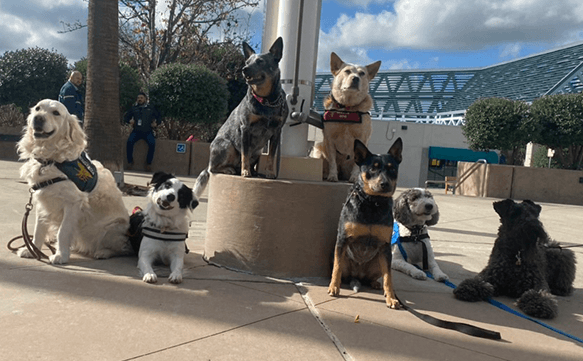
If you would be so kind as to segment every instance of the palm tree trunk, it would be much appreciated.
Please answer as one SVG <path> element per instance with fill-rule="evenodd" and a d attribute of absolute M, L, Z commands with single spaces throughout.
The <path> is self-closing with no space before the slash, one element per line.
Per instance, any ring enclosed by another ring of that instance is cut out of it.
<path fill-rule="evenodd" d="M 123 148 L 121 142 L 121 126 L 119 120 L 119 70 L 118 51 L 119 45 L 118 0 L 90 0 L 88 18 L 88 60 L 86 94 L 86 104 L 85 125 L 88 138 L 88 152 L 91 157 L 100 161 L 111 171 L 121 171 L 123 167 Z"/>

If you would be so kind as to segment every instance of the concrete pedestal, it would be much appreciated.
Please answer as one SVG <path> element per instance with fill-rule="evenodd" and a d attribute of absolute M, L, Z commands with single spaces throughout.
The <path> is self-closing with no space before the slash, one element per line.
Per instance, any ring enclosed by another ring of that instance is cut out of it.
<path fill-rule="evenodd" d="M 268 276 L 286 278 L 315 277 L 329 277 L 331 273 L 331 261 L 336 238 L 339 215 L 350 188 L 350 184 L 344 183 L 314 182 L 282 179 L 273 180 L 216 174 L 212 174 L 209 185 L 207 227 L 204 257 L 209 262 L 232 269 Z"/>

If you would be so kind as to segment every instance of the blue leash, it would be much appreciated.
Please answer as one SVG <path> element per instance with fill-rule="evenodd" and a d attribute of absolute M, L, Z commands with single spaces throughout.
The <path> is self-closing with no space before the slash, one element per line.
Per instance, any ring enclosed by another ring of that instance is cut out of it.
<path fill-rule="evenodd" d="M 502 303 L 491 298 L 488 298 L 487 301 L 500 309 L 520 317 L 538 324 L 553 331 L 578 342 L 583 343 L 583 339 L 567 333 L 561 330 L 547 324 L 537 319 L 531 317 L 515 310 Z M 443 283 L 454 290 L 457 286 L 456 285 L 447 280 Z M 429 278 L 434 279 L 432 274 L 426 271 L 426 274 Z"/>
<path fill-rule="evenodd" d="M 537 319 L 531 317 L 515 310 L 509 307 L 502 303 L 491 298 L 488 298 L 487 301 L 491 304 L 497 307 L 502 310 L 536 323 L 542 326 L 578 342 L 583 343 L 583 339 L 567 333 L 554 327 L 547 324 Z M 398 247 L 405 260 L 407 259 L 407 254 L 402 246 L 401 242 L 399 240 L 399 227 L 397 222 L 394 222 L 393 229 L 393 233 L 392 237 L 391 244 L 397 244 Z M 445 280 L 443 283 L 454 290 L 457 286 L 449 281 L 450 280 Z M 433 276 L 430 272 L 426 271 L 425 272 L 428 278 L 435 280 Z M 418 268 L 420 267 L 414 265 Z"/>

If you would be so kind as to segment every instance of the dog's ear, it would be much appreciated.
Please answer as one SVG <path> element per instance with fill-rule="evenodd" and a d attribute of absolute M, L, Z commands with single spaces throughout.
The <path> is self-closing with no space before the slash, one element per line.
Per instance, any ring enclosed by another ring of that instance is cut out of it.
<path fill-rule="evenodd" d="M 504 199 L 506 200 L 495 202 L 493 203 L 493 207 L 496 212 L 501 218 L 505 218 L 509 217 L 513 210 L 516 205 L 516 204 L 513 200 L 509 199 Z"/>
<path fill-rule="evenodd" d="M 175 177 L 171 174 L 160 171 L 156 171 L 152 177 L 151 182 L 150 180 L 149 185 L 153 185 L 156 189 L 157 188 L 163 183 L 169 179 L 170 179 Z"/>
<path fill-rule="evenodd" d="M 359 166 L 363 164 L 364 160 L 371 156 L 372 154 L 368 149 L 360 140 L 356 139 L 355 138 L 354 147 L 354 159 L 355 163 Z"/>
<path fill-rule="evenodd" d="M 67 119 L 69 130 L 68 136 L 70 140 L 75 146 L 79 148 L 78 151 L 79 152 L 83 151 L 86 148 L 87 144 L 86 136 L 84 132 L 79 123 L 78 118 L 74 115 L 68 114 Z"/>
<path fill-rule="evenodd" d="M 438 223 L 440 215 L 437 204 L 435 204 L 435 208 L 438 210 L 432 215 L 432 218 L 424 223 L 428 226 L 432 226 Z"/>
<path fill-rule="evenodd" d="M 255 54 L 255 51 L 245 42 L 242 43 L 243 51 L 245 59 L 246 61 L 251 55 Z"/>
<path fill-rule="evenodd" d="M 369 81 L 373 79 L 376 75 L 381 65 L 381 61 L 377 61 L 377 62 L 370 64 L 366 66 Z"/>
<path fill-rule="evenodd" d="M 539 205 L 530 200 L 524 200 L 522 203 L 529 206 L 529 208 L 533 210 L 538 218 L 538 216 L 539 216 L 542 209 L 543 208 Z"/>
<path fill-rule="evenodd" d="M 335 77 L 339 71 L 343 68 L 345 63 L 343 61 L 336 53 L 332 52 L 331 55 L 330 64 L 331 68 L 331 72 Z"/>
<path fill-rule="evenodd" d="M 269 51 L 273 56 L 275 60 L 277 63 L 281 60 L 283 53 L 283 41 L 282 37 L 278 37 L 269 50 Z"/>
<path fill-rule="evenodd" d="M 413 223 L 413 217 L 412 213 L 409 208 L 408 199 L 407 194 L 408 196 L 409 191 L 406 191 L 397 197 L 393 206 L 393 215 L 395 220 L 404 225 L 408 225 Z"/>
<path fill-rule="evenodd" d="M 388 152 L 392 157 L 396 159 L 399 164 L 401 163 L 402 159 L 402 155 L 403 143 L 401 138 L 399 137 L 393 144 L 389 150 Z"/>
<path fill-rule="evenodd" d="M 23 129 L 22 136 L 20 140 L 17 144 L 17 151 L 20 160 L 25 160 L 31 158 L 32 152 L 34 145 L 34 139 L 32 127 L 26 126 Z M 29 115 L 29 116 L 30 119 L 33 116 Z"/>
<path fill-rule="evenodd" d="M 195 198 L 191 188 L 183 184 L 181 188 L 178 191 L 178 197 L 179 207 L 183 209 L 188 208 L 192 210 L 198 206 L 198 200 Z"/>

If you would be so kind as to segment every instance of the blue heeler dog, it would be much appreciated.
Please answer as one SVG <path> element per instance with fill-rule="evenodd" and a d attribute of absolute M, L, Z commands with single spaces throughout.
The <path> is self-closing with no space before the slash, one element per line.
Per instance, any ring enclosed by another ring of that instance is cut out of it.
<path fill-rule="evenodd" d="M 281 135 L 281 131 L 289 112 L 285 92 L 281 89 L 279 63 L 282 57 L 283 41 L 280 36 L 273 44 L 267 54 L 257 54 L 247 43 L 243 42 L 243 51 L 247 62 L 242 72 L 249 87 L 246 95 L 240 103 L 232 112 L 217 134 L 210 147 L 210 156 L 209 167 L 200 173 L 194 187 L 194 194 L 198 199 L 208 183 L 209 173 L 238 174 L 244 177 L 257 176 L 257 166 L 262 149 L 269 143 L 269 151 L 265 177 L 270 178 L 277 178 L 277 155 Z"/>

